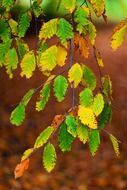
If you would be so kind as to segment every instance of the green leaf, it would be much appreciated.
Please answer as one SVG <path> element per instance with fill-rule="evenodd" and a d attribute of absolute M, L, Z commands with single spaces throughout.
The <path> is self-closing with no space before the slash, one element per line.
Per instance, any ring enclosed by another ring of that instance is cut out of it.
<path fill-rule="evenodd" d="M 18 126 L 21 125 L 25 118 L 25 107 L 21 102 L 12 112 L 10 118 L 10 122 L 14 125 Z"/>
<path fill-rule="evenodd" d="M 0 18 L 0 36 L 3 41 L 6 42 L 10 39 L 10 29 L 8 25 L 8 24 L 4 19 Z"/>
<path fill-rule="evenodd" d="M 2 5 L 3 7 L 8 8 L 12 6 L 14 2 L 14 0 L 2 0 Z"/>
<path fill-rule="evenodd" d="M 60 127 L 59 134 L 58 136 L 59 146 L 62 152 L 69 151 L 71 150 L 71 145 L 74 140 L 74 138 L 70 133 L 69 134 L 67 130 L 67 126 L 64 122 Z"/>
<path fill-rule="evenodd" d="M 39 38 L 40 40 L 44 39 L 47 40 L 45 39 L 50 39 L 52 37 L 57 33 L 57 28 L 58 20 L 56 17 L 55 19 L 51 19 L 51 20 L 43 24 L 40 30 L 39 34 Z"/>
<path fill-rule="evenodd" d="M 100 114 L 102 111 L 104 107 L 104 101 L 103 97 L 101 93 L 98 93 L 94 99 L 94 101 L 92 107 L 93 111 L 96 116 L 100 115 Z"/>
<path fill-rule="evenodd" d="M 111 105 L 105 103 L 104 106 L 103 111 L 101 112 L 98 125 L 100 129 L 103 129 L 107 123 L 111 121 L 112 115 L 112 109 Z"/>
<path fill-rule="evenodd" d="M 29 51 L 29 52 L 25 54 L 21 62 L 21 70 L 22 70 L 20 75 L 23 77 L 25 75 L 28 80 L 33 74 L 33 72 L 36 68 L 36 63 L 35 56 L 33 51 Z"/>
<path fill-rule="evenodd" d="M 20 38 L 25 36 L 25 34 L 30 25 L 30 16 L 28 12 L 27 13 L 23 13 L 19 15 L 19 19 L 18 24 L 19 28 L 18 29 L 18 35 Z"/>
<path fill-rule="evenodd" d="M 74 15 L 74 20 L 77 24 L 77 28 L 76 26 L 77 31 L 81 34 L 82 33 L 84 33 L 84 28 L 87 24 L 88 26 L 88 18 L 87 20 L 88 15 L 87 8 L 86 10 L 80 7 L 78 7 L 75 12 Z"/>
<path fill-rule="evenodd" d="M 67 117 L 66 115 L 66 120 L 65 120 L 67 127 L 67 131 L 74 137 L 78 136 L 77 135 L 77 129 L 76 125 L 77 125 L 75 120 L 73 116 L 69 115 Z"/>
<path fill-rule="evenodd" d="M 42 111 L 46 105 L 47 101 L 48 102 L 50 95 L 50 83 L 45 84 L 44 86 L 40 92 L 40 100 L 36 102 L 36 110 L 38 111 Z"/>
<path fill-rule="evenodd" d="M 85 65 L 83 65 L 83 82 L 86 86 L 92 90 L 94 90 L 96 87 L 96 77 L 92 70 L 88 67 Z"/>
<path fill-rule="evenodd" d="M 0 43 L 0 66 L 2 66 L 4 62 L 4 58 L 6 54 L 9 50 L 11 45 L 12 40 L 9 40 L 3 43 Z"/>
<path fill-rule="evenodd" d="M 25 55 L 25 54 L 29 52 L 29 48 L 27 44 L 22 41 L 24 40 L 18 39 L 16 41 L 18 50 L 19 58 L 22 59 Z"/>
<path fill-rule="evenodd" d="M 42 131 L 38 137 L 37 138 L 34 145 L 34 149 L 41 147 L 46 143 L 52 134 L 54 130 L 54 128 L 50 126 L 48 127 Z"/>
<path fill-rule="evenodd" d="M 91 89 L 87 88 L 86 88 L 78 95 L 80 96 L 80 100 L 79 100 L 81 105 L 85 106 L 86 107 L 90 106 L 93 102 L 93 94 Z"/>
<path fill-rule="evenodd" d="M 60 20 L 59 18 L 58 24 L 58 28 L 57 35 L 60 39 L 62 44 L 66 46 L 67 46 L 67 40 L 71 39 L 71 37 L 72 39 L 74 35 L 72 26 L 68 21 L 63 18 L 61 18 Z"/>
<path fill-rule="evenodd" d="M 110 102 L 110 98 L 112 97 L 112 82 L 109 75 L 105 75 L 102 79 L 103 93 L 107 98 Z"/>
<path fill-rule="evenodd" d="M 41 54 L 40 59 L 38 63 L 38 68 L 39 66 L 40 71 L 44 72 L 45 71 L 52 71 L 55 67 L 57 64 L 57 46 L 54 45 L 52 46 L 46 50 Z"/>
<path fill-rule="evenodd" d="M 24 161 L 25 160 L 33 153 L 34 149 L 32 148 L 25 150 L 21 159 L 21 161 Z"/>
<path fill-rule="evenodd" d="M 9 75 L 9 78 L 13 78 L 13 73 L 11 72 L 17 68 L 18 60 L 18 58 L 17 53 L 15 48 L 10 49 L 7 53 L 6 53 L 4 61 L 4 66 L 5 64 L 7 74 Z"/>
<path fill-rule="evenodd" d="M 61 75 L 60 75 L 56 77 L 54 81 L 53 88 L 54 86 L 53 91 L 54 89 L 54 94 L 58 101 L 59 102 L 63 101 L 66 93 L 67 92 L 68 84 L 68 83 L 65 77 Z"/>
<path fill-rule="evenodd" d="M 84 145 L 87 141 L 89 137 L 88 134 L 88 130 L 86 126 L 80 123 L 77 127 L 77 133 L 78 137 L 82 143 L 83 141 Z"/>
<path fill-rule="evenodd" d="M 110 139 L 112 143 L 114 150 L 117 156 L 119 156 L 120 155 L 119 146 L 120 141 L 117 140 L 115 136 L 114 138 L 114 136 L 110 134 Z"/>
<path fill-rule="evenodd" d="M 95 155 L 99 147 L 100 143 L 100 137 L 99 130 L 95 129 L 94 130 L 90 130 L 89 135 L 89 145 L 90 151 L 93 157 Z"/>
<path fill-rule="evenodd" d="M 89 38 L 92 45 L 96 44 L 95 43 L 96 35 L 96 29 L 95 25 L 91 22 L 89 20 L 88 30 L 89 34 Z"/>
<path fill-rule="evenodd" d="M 40 5 L 35 1 L 36 2 L 33 2 L 32 8 L 35 16 L 38 18 L 42 13 L 42 9 Z"/>
<path fill-rule="evenodd" d="M 43 154 L 43 164 L 45 169 L 49 172 L 51 172 L 53 169 L 56 163 L 56 152 L 54 147 L 53 144 L 49 143 L 45 146 Z"/>
<path fill-rule="evenodd" d="M 74 88 L 76 88 L 78 86 L 82 79 L 83 73 L 82 69 L 79 63 L 75 63 L 70 69 L 68 75 L 68 79 L 70 83 L 73 82 L 74 84 Z"/>
<path fill-rule="evenodd" d="M 24 104 L 26 107 L 29 102 L 35 91 L 34 89 L 30 89 L 24 96 L 21 101 L 23 105 Z"/>

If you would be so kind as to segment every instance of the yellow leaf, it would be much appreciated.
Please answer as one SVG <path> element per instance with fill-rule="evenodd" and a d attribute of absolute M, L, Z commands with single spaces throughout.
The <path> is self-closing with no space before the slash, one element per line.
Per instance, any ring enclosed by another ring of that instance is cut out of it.
<path fill-rule="evenodd" d="M 87 108 L 83 106 L 80 105 L 78 110 L 78 114 L 79 118 L 83 124 L 88 126 L 89 128 L 93 129 L 97 129 L 97 122 L 94 114 L 92 109 L 87 107 Z"/>
<path fill-rule="evenodd" d="M 78 48 L 80 52 L 83 57 L 88 58 L 89 54 L 89 47 L 87 39 L 81 35 L 77 34 L 76 33 L 74 40 L 75 47 L 77 50 Z"/>
<path fill-rule="evenodd" d="M 105 0 L 90 0 L 90 2 L 92 5 L 95 12 L 98 17 L 102 15 L 105 11 L 105 2 L 106 4 Z"/>
<path fill-rule="evenodd" d="M 34 52 L 33 51 L 29 51 L 29 52 L 25 54 L 21 62 L 21 70 L 22 70 L 21 74 L 22 78 L 25 74 L 26 78 L 30 79 L 29 78 L 32 76 L 34 69 L 35 71 L 36 66 L 36 62 Z"/>
<path fill-rule="evenodd" d="M 119 145 L 120 141 L 117 140 L 115 136 L 114 138 L 114 136 L 110 134 L 110 136 L 109 136 L 113 146 L 115 152 L 118 157 L 120 154 Z"/>
<path fill-rule="evenodd" d="M 114 28 L 111 42 L 111 47 L 114 51 L 115 50 L 122 45 L 122 44 L 124 40 L 125 35 L 127 32 L 127 21 L 125 20 L 120 23 Z"/>
<path fill-rule="evenodd" d="M 76 88 L 81 81 L 83 76 L 83 72 L 81 67 L 80 64 L 76 63 L 70 68 L 68 75 L 68 79 L 70 83 L 73 82 L 74 82 L 74 88 Z"/>
<path fill-rule="evenodd" d="M 55 67 L 57 63 L 57 46 L 54 45 L 52 46 L 46 50 L 41 54 L 40 59 L 38 63 L 38 68 L 39 66 L 40 71 L 48 73 L 47 72 L 49 73 L 49 71 L 52 71 Z"/>
<path fill-rule="evenodd" d="M 100 52 L 96 49 L 95 48 L 95 53 L 98 65 L 101 67 L 104 67 L 104 65 Z"/>
<path fill-rule="evenodd" d="M 92 45 L 96 44 L 95 43 L 96 35 L 96 29 L 95 25 L 91 22 L 89 22 L 89 38 Z"/>
<path fill-rule="evenodd" d="M 57 53 L 57 64 L 62 67 L 63 65 L 64 67 L 66 59 L 67 55 L 67 52 L 65 48 L 61 46 L 58 46 Z"/>
<path fill-rule="evenodd" d="M 49 21 L 48 22 L 43 24 L 40 30 L 39 37 L 40 40 L 45 39 L 45 40 L 49 38 L 49 40 L 52 36 L 53 38 L 53 34 L 54 36 L 57 32 L 57 27 L 58 19 L 56 18 L 54 19 L 53 19 Z"/>

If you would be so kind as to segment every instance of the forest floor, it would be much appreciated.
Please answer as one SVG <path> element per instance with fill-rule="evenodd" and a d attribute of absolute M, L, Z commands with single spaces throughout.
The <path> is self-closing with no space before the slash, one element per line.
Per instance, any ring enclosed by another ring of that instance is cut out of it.
<path fill-rule="evenodd" d="M 34 142 L 40 131 L 50 124 L 54 115 L 66 112 L 69 108 L 71 104 L 71 93 L 68 93 L 67 98 L 62 104 L 57 103 L 53 97 L 46 107 L 46 110 L 40 113 L 36 113 L 34 110 L 35 102 L 35 98 L 28 106 L 26 120 L 21 127 L 16 127 L 9 124 L 9 117 L 10 113 L 29 88 L 39 86 L 45 79 L 39 71 L 28 81 L 19 77 L 19 70 L 15 74 L 15 79 L 9 80 L 7 75 L 5 74 L 4 69 L 0 71 L 0 129 L 1 133 L 0 138 L 0 190 L 76 190 L 127 190 L 127 125 L 126 127 L 127 119 L 127 44 L 127 39 L 121 48 L 117 52 L 112 52 L 110 45 L 111 32 L 113 27 L 101 26 L 103 27 L 98 27 L 98 35 L 96 45 L 101 52 L 105 63 L 105 68 L 101 72 L 110 74 L 113 82 L 113 119 L 112 124 L 106 128 L 121 141 L 120 148 L 121 154 L 120 159 L 116 157 L 111 144 L 107 135 L 108 134 L 102 133 L 102 143 L 98 152 L 94 158 L 90 155 L 87 145 L 82 145 L 77 139 L 72 146 L 72 151 L 68 153 L 62 154 L 57 147 L 57 151 L 58 155 L 57 164 L 53 172 L 49 175 L 43 168 L 41 158 L 41 152 L 39 152 L 32 157 L 30 164 L 30 168 L 21 179 L 15 180 L 13 173 L 15 167 L 20 160 L 22 154 L 25 149 L 32 147 Z M 75 53 L 74 55 L 74 59 L 90 65 L 98 76 L 99 73 L 92 54 L 87 61 L 83 59 Z M 32 48 L 34 48 L 35 40 L 30 34 L 27 39 Z"/>

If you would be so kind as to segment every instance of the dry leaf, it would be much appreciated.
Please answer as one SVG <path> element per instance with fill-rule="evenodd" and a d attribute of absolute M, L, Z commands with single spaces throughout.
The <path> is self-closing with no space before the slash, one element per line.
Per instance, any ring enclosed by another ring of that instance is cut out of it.
<path fill-rule="evenodd" d="M 97 61 L 99 67 L 104 67 L 103 59 L 102 58 L 100 52 L 96 49 L 95 48 L 95 53 Z"/>
<path fill-rule="evenodd" d="M 83 57 L 88 58 L 89 54 L 89 47 L 88 40 L 84 37 L 82 35 L 76 34 L 74 39 L 75 49 L 77 50 L 78 49 L 80 53 Z"/>
<path fill-rule="evenodd" d="M 51 126 L 55 128 L 59 127 L 63 121 L 64 121 L 65 117 L 64 115 L 56 115 L 53 120 Z"/>
<path fill-rule="evenodd" d="M 27 159 L 23 161 L 16 166 L 14 173 L 15 179 L 19 178 L 23 176 L 25 171 L 28 169 L 29 165 L 29 159 Z"/>

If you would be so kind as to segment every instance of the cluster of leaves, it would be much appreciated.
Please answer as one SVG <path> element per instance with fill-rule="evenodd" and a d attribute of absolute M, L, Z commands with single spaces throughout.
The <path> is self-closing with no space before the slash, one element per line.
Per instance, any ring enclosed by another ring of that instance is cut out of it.
<path fill-rule="evenodd" d="M 51 88 L 52 88 L 57 101 L 62 102 L 65 98 L 68 88 L 78 89 L 79 85 L 82 89 L 79 94 L 78 105 L 73 106 L 66 115 L 58 115 L 54 117 L 52 124 L 42 131 L 37 138 L 33 147 L 25 151 L 20 162 L 15 169 L 15 177 L 17 178 L 22 176 L 25 170 L 27 170 L 29 165 L 29 157 L 38 149 L 44 146 L 43 157 L 43 164 L 45 169 L 49 172 L 54 168 L 56 161 L 56 153 L 54 145 L 49 141 L 57 129 L 59 130 L 58 137 L 58 142 L 61 152 L 70 151 L 73 142 L 77 137 L 83 143 L 88 143 L 91 154 L 94 156 L 100 145 L 100 131 L 104 131 L 105 126 L 110 122 L 112 115 L 111 99 L 112 97 L 112 84 L 109 75 L 100 76 L 101 84 L 101 89 L 97 92 L 98 88 L 95 74 L 86 64 L 75 62 L 73 64 L 73 56 L 71 51 L 73 44 L 75 51 L 78 51 L 84 59 L 88 59 L 90 46 L 92 46 L 96 62 L 100 71 L 104 66 L 104 64 L 100 53 L 95 46 L 96 32 L 96 28 L 92 21 L 91 14 L 93 10 L 98 17 L 102 16 L 106 21 L 105 8 L 105 0 L 87 0 L 80 4 L 77 0 L 59 0 L 57 10 L 62 3 L 69 14 L 63 18 L 53 18 L 46 22 L 43 22 L 38 34 L 38 48 L 35 50 L 30 50 L 24 38 L 32 20 L 33 15 L 39 19 L 43 16 L 43 13 L 41 7 L 42 0 L 33 0 L 30 8 L 24 12 L 20 14 L 17 20 L 11 15 L 11 8 L 15 5 L 15 0 L 1 0 L 0 5 L 4 9 L 0 16 L 0 66 L 5 67 L 6 71 L 11 79 L 13 76 L 13 72 L 20 64 L 21 74 L 20 72 L 21 77 L 31 78 L 36 68 L 37 67 L 47 78 L 46 82 L 37 89 L 31 89 L 26 93 L 17 106 L 12 112 L 10 118 L 10 122 L 14 125 L 18 126 L 22 124 L 25 119 L 25 113 L 26 107 L 35 93 L 39 93 L 39 97 L 34 108 L 39 112 L 43 110 L 49 100 Z M 127 26 L 124 20 L 114 31 L 112 45 L 113 49 L 116 49 L 122 42 L 122 37 L 125 33 Z M 114 136 L 109 133 L 110 139 L 117 155 L 119 155 L 119 142 Z M 61 74 L 54 73 L 54 69 L 57 67 L 64 67 L 66 66 L 67 77 Z M 59 39 L 59 43 L 49 46 L 47 42 L 49 40 L 54 36 Z M 71 63 L 67 66 L 67 59 L 69 58 Z"/>

